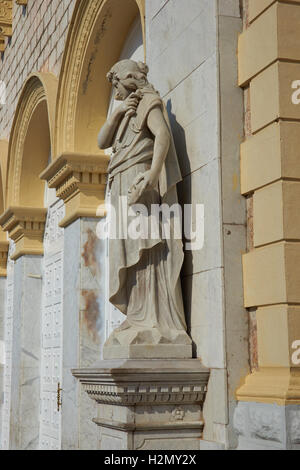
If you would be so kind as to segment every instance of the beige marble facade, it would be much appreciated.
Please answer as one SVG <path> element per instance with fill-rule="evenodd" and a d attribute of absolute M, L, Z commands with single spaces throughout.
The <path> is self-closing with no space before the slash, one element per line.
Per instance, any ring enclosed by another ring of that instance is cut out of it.
<path fill-rule="evenodd" d="M 285 388 L 289 376 L 295 387 L 290 406 L 297 406 L 298 368 L 291 365 L 291 342 L 297 341 L 298 267 L 298 162 L 299 107 L 292 103 L 292 83 L 299 78 L 299 1 L 251 0 L 244 2 L 237 0 L 54 0 L 6 2 L 1 0 L 12 14 L 0 36 L 1 65 L 0 79 L 6 86 L 6 102 L 0 104 L 0 281 L 6 284 L 6 300 L 0 299 L 0 342 L 3 328 L 7 333 L 6 371 L 2 373 L 4 397 L 2 408 L 2 447 L 60 449 L 94 449 L 99 447 L 99 424 L 91 422 L 106 405 L 90 399 L 70 370 L 89 370 L 102 355 L 103 346 L 112 327 L 108 313 L 108 247 L 97 235 L 98 224 L 105 222 L 106 211 L 97 209 L 105 202 L 109 155 L 97 147 L 97 133 L 111 111 L 111 87 L 105 75 L 120 58 L 127 43 L 126 58 L 134 53 L 136 45 L 149 67 L 149 79 L 165 104 L 174 138 L 182 179 L 177 187 L 180 204 L 202 205 L 204 209 L 204 244 L 202 249 L 191 251 L 185 248 L 181 282 L 188 336 L 192 339 L 192 358 L 210 372 L 206 393 L 188 415 L 198 430 L 185 429 L 187 448 L 234 449 L 244 437 L 243 445 L 251 447 L 251 416 L 260 412 L 269 419 L 275 413 L 283 427 L 297 427 L 298 408 L 290 408 L 286 422 L 277 408 L 249 407 L 237 401 L 261 400 L 260 384 L 265 374 L 268 387 L 275 368 L 279 400 L 286 401 Z M 31 409 L 23 374 L 23 348 L 33 355 L 29 380 L 33 380 L 32 393 L 43 396 L 40 423 L 37 408 L 32 409 L 32 422 L 20 419 Z M 31 347 L 27 348 L 30 335 L 22 320 L 34 321 L 40 311 L 42 326 L 41 337 L 35 332 Z M 120 437 L 120 429 L 105 433 L 105 447 L 127 446 Z M 253 360 L 249 362 L 249 319 L 252 354 L 258 354 L 259 372 L 249 375 Z M 29 284 L 36 297 L 27 296 L 19 300 Z M 37 271 L 27 266 L 31 258 L 41 265 Z M 13 274 L 5 282 L 7 260 Z M 35 375 L 34 360 L 45 368 Z M 171 421 L 174 409 L 167 409 L 166 418 Z M 61 388 L 62 403 L 57 404 L 57 391 Z M 163 437 L 168 441 L 171 431 L 165 428 Z M 253 335 L 253 317 L 259 333 Z M 269 346 L 274 337 L 279 348 Z M 16 248 L 8 254 L 8 243 Z M 258 435 L 263 436 L 258 419 Z M 246 389 L 240 388 L 247 376 Z M 10 367 L 12 356 L 17 367 Z M 15 330 L 21 321 L 21 333 Z M 199 414 L 203 398 L 203 416 Z M 106 409 L 108 417 L 114 408 Z"/>

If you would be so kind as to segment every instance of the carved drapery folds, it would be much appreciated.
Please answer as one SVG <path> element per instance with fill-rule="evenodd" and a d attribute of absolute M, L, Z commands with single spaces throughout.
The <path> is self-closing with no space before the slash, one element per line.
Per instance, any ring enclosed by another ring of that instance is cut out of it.
<path fill-rule="evenodd" d="M 24 255 L 43 255 L 43 241 L 47 209 L 24 207 L 11 207 L 0 217 L 0 224 L 5 232 L 7 230 L 9 238 L 15 242 L 15 251 L 12 257 L 13 261 Z"/>
<path fill-rule="evenodd" d="M 109 158 L 105 153 L 98 155 L 86 155 L 71 153 L 62 155 L 51 164 L 47 168 L 40 177 L 48 182 L 48 187 L 56 189 L 57 196 L 64 201 L 66 214 L 59 226 L 66 227 L 75 220 L 80 217 L 96 217 L 99 205 L 104 203 L 105 197 L 106 175 Z"/>

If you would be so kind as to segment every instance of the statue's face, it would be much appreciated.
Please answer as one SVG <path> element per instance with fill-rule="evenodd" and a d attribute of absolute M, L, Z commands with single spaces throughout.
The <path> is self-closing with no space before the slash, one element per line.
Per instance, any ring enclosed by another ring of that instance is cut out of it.
<path fill-rule="evenodd" d="M 114 77 L 112 83 L 115 89 L 115 99 L 119 101 L 124 101 L 131 93 L 137 89 L 137 85 L 133 76 L 129 73 L 124 77 L 120 77 L 116 75 Z"/>

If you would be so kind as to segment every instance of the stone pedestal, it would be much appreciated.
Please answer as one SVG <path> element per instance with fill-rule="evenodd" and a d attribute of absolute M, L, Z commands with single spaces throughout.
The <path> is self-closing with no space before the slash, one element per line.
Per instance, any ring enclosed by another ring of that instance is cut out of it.
<path fill-rule="evenodd" d="M 97 417 L 93 420 L 99 427 L 99 450 L 170 450 L 174 449 L 183 450 L 198 450 L 203 428 L 202 408 L 209 376 L 209 371 L 203 367 L 198 359 L 174 360 L 154 359 L 148 360 L 136 359 L 100 361 L 91 369 L 72 370 L 74 376 L 79 379 L 88 395 L 97 402 Z"/>
<path fill-rule="evenodd" d="M 158 359 L 162 358 L 169 359 L 192 359 L 192 341 L 185 331 L 170 331 L 165 335 L 155 328 L 144 329 L 135 327 L 122 330 L 115 329 L 106 342 L 103 349 L 103 357 L 105 360 L 120 359 Z M 170 339 L 174 340 L 171 343 Z"/>

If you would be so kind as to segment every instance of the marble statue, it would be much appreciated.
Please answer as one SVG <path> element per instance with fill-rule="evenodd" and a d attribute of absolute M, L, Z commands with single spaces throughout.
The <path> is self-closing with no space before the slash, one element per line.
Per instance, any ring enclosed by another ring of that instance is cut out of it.
<path fill-rule="evenodd" d="M 191 357 L 191 340 L 187 334 L 180 280 L 180 273 L 183 261 L 183 251 L 182 240 L 174 237 L 174 221 L 170 218 L 170 237 L 163 237 L 159 224 L 159 236 L 135 239 L 120 236 L 110 239 L 109 252 L 109 301 L 126 316 L 124 323 L 112 332 L 104 347 L 104 359 L 125 358 L 162 358 Z M 176 184 L 182 180 L 167 113 L 161 97 L 147 80 L 148 68 L 146 64 L 129 60 L 122 60 L 113 66 L 107 76 L 115 91 L 115 99 L 122 102 L 113 112 L 101 129 L 98 138 L 99 149 L 112 148 L 112 155 L 108 169 L 111 204 L 117 217 L 119 233 L 126 233 L 126 229 L 133 216 L 124 213 L 122 205 L 125 197 L 129 207 L 142 204 L 148 209 L 150 218 L 152 205 L 166 204 L 170 206 L 177 203 L 177 195 Z"/>

